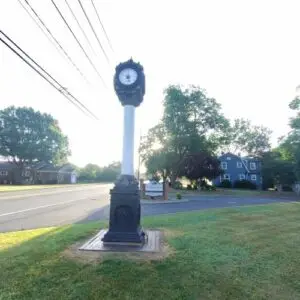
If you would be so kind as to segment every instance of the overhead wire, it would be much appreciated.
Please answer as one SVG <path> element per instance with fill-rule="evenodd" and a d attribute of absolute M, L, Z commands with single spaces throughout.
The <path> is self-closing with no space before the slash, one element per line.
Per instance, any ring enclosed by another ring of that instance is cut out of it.
<path fill-rule="evenodd" d="M 58 7 L 54 1 L 55 0 L 51 0 L 51 1 L 55 8 L 58 13 L 67 27 L 68 29 L 71 33 L 73 37 L 76 41 L 79 46 L 88 60 L 90 64 L 101 80 L 104 86 L 106 87 L 104 80 L 94 64 L 84 49 L 82 45 L 76 36 L 68 23 Z"/>
<path fill-rule="evenodd" d="M 40 25 L 33 17 L 26 8 L 21 1 L 22 0 L 17 0 L 26 11 L 38 26 L 53 45 L 57 45 L 56 46 L 56 48 L 59 47 L 59 49 L 63 52 L 65 56 L 72 65 L 86 82 L 86 83 L 90 84 L 89 80 L 87 78 L 75 63 L 64 48 L 63 47 L 43 21 L 38 14 L 31 5 L 28 1 L 29 0 L 24 0 L 25 2 L 36 17 L 51 37 L 54 40 L 51 40 L 47 34 L 44 31 Z"/>
<path fill-rule="evenodd" d="M 114 51 L 114 50 L 112 46 L 112 44 L 110 40 L 103 24 L 101 20 L 97 9 L 94 3 L 94 0 L 91 0 L 91 2 L 97 16 L 99 22 L 106 37 L 108 43 L 113 53 Z"/>
<path fill-rule="evenodd" d="M 48 83 L 58 91 L 74 105 L 82 112 L 86 115 L 90 117 L 92 116 L 94 119 L 98 120 L 98 117 L 94 114 L 79 100 L 72 94 L 50 74 L 38 63 L 28 54 L 1 30 L 0 31 L 0 41 L 4 44 L 12 51 L 29 66 L 48 82 Z M 52 82 L 40 71 L 35 67 L 7 43 L 1 36 L 1 34 L 20 51 L 41 70 L 49 77 L 58 85 L 58 87 Z"/>
<path fill-rule="evenodd" d="M 90 47 L 92 50 L 94 54 L 96 54 L 94 49 L 87 35 L 82 27 L 73 10 L 68 1 L 69 0 L 65 0 L 65 2 L 68 8 L 76 22 L 81 31 Z"/>
<path fill-rule="evenodd" d="M 97 34 L 89 18 L 82 4 L 81 0 L 78 0 L 78 1 L 85 16 L 94 34 L 96 39 L 97 39 L 99 45 L 108 63 L 110 64 L 110 61 L 107 55 L 105 50 L 102 45 L 102 43 L 101 43 Z"/>

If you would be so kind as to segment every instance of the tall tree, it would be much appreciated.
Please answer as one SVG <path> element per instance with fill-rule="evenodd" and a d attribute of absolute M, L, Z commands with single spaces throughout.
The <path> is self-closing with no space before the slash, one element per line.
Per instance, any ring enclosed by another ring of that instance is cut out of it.
<path fill-rule="evenodd" d="M 225 141 L 222 134 L 229 125 L 228 120 L 222 115 L 220 104 L 213 98 L 207 96 L 205 90 L 198 87 L 192 86 L 185 89 L 179 86 L 171 86 L 167 88 L 164 93 L 164 102 L 163 100 L 164 111 L 162 119 L 160 123 L 149 130 L 148 134 L 144 139 L 140 148 L 142 158 L 144 161 L 153 154 L 157 157 L 155 150 L 166 153 L 172 153 L 172 164 L 169 171 L 173 184 L 177 175 L 179 163 L 187 154 L 196 153 L 200 151 L 206 151 L 211 153 L 217 150 Z"/>
<path fill-rule="evenodd" d="M 294 183 L 296 178 L 294 170 L 295 168 L 295 164 L 285 156 L 282 153 L 282 149 L 275 149 L 275 150 L 263 153 L 262 158 L 262 168 L 263 186 L 265 189 L 269 188 L 273 188 L 276 184 L 286 185 L 290 185 Z"/>
<path fill-rule="evenodd" d="M 54 164 L 58 164 L 66 162 L 67 158 L 70 153 L 67 136 L 62 133 L 57 121 L 51 115 L 35 111 L 31 108 L 23 107 L 17 107 L 11 106 L 0 111 L 0 155 L 6 158 L 21 169 L 25 166 L 35 161 L 39 161 L 50 162 Z"/>
<path fill-rule="evenodd" d="M 235 153 L 240 152 L 247 154 L 247 155 L 260 156 L 266 151 L 269 151 L 271 146 L 270 142 L 270 138 L 272 131 L 266 127 L 262 126 L 253 126 L 250 121 L 240 118 L 234 120 L 233 123 L 228 131 L 224 133 L 228 138 L 229 142 L 229 150 Z"/>
<path fill-rule="evenodd" d="M 289 107 L 296 112 L 296 115 L 290 119 L 290 124 L 291 130 L 288 135 L 284 138 L 282 140 L 279 149 L 280 147 L 281 152 L 288 158 L 294 162 L 294 171 L 296 176 L 299 181 L 300 179 L 300 97 L 296 97 L 295 99 L 290 102 Z"/>

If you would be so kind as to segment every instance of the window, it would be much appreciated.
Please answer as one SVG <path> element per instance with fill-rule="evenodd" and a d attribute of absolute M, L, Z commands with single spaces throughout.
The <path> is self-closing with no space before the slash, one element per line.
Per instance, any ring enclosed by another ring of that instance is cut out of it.
<path fill-rule="evenodd" d="M 230 174 L 224 174 L 223 177 L 224 180 L 230 180 Z"/>
<path fill-rule="evenodd" d="M 238 161 L 237 164 L 237 168 L 242 168 L 242 162 Z"/>
<path fill-rule="evenodd" d="M 250 169 L 252 170 L 256 170 L 256 163 L 254 162 L 250 162 Z"/>
<path fill-rule="evenodd" d="M 227 162 L 221 162 L 221 169 L 226 170 L 227 168 Z"/>
<path fill-rule="evenodd" d="M 8 171 L 0 171 L 0 176 L 7 176 L 8 175 Z"/>
<path fill-rule="evenodd" d="M 239 174 L 239 178 L 240 180 L 244 180 L 245 178 L 245 174 Z"/>
<path fill-rule="evenodd" d="M 256 175 L 254 174 L 255 175 L 251 175 L 251 179 L 252 181 L 256 181 L 257 179 Z"/>
<path fill-rule="evenodd" d="M 23 177 L 29 177 L 30 175 L 30 171 L 26 170 L 28 171 L 23 171 L 22 174 Z"/>
<path fill-rule="evenodd" d="M 226 157 L 227 160 L 231 160 L 231 157 Z"/>

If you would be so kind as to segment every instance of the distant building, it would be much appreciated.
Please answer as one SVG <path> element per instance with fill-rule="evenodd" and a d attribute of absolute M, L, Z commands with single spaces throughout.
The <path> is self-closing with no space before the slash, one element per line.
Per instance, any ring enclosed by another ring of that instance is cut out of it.
<path fill-rule="evenodd" d="M 54 166 L 48 163 L 38 162 L 24 168 L 25 169 L 21 172 L 15 164 L 8 162 L 4 161 L 0 161 L 0 184 L 71 184 L 76 183 L 77 177 L 76 171 L 74 169 L 70 164 L 66 164 L 61 166 Z"/>
<path fill-rule="evenodd" d="M 254 183 L 259 188 L 263 187 L 262 186 L 261 162 L 258 158 L 252 157 L 242 157 L 238 155 L 235 155 L 231 153 L 224 153 L 219 158 L 222 170 L 224 171 L 224 174 L 219 176 L 213 181 L 215 185 L 219 185 L 224 180 L 228 180 L 232 182 L 232 185 L 235 181 L 242 180 L 248 180 Z"/>

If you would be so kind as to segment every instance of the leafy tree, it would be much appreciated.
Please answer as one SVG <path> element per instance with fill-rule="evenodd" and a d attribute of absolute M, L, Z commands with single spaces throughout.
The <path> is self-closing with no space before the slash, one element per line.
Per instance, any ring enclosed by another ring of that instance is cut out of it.
<path fill-rule="evenodd" d="M 4 157 L 16 165 L 21 170 L 27 165 L 35 161 L 40 161 L 49 162 L 55 164 L 60 164 L 66 162 L 67 158 L 70 153 L 67 136 L 63 134 L 56 120 L 51 115 L 35 111 L 31 108 L 23 107 L 17 107 L 11 106 L 0 111 L 0 155 Z"/>
<path fill-rule="evenodd" d="M 114 162 L 101 169 L 101 171 L 97 174 L 96 179 L 97 181 L 104 182 L 111 182 L 115 181 L 120 174 L 121 172 L 121 163 L 119 162 Z"/>
<path fill-rule="evenodd" d="M 240 118 L 239 119 L 235 119 L 229 129 L 225 134 L 227 138 L 229 148 L 228 150 L 234 153 L 240 152 L 244 153 L 248 155 L 257 156 L 261 156 L 264 151 L 269 151 L 271 146 L 270 142 L 270 138 L 272 131 L 264 126 L 253 126 L 250 121 Z"/>
<path fill-rule="evenodd" d="M 118 175 L 120 175 L 121 170 L 121 166 L 120 162 L 114 162 L 104 167 L 99 167 L 98 165 L 94 164 L 88 164 L 83 168 L 80 171 L 79 181 L 98 182 L 111 182 L 115 181 Z"/>
<path fill-rule="evenodd" d="M 208 153 L 204 152 L 198 152 L 200 153 L 186 155 L 179 165 L 180 169 L 180 176 L 184 176 L 190 180 L 193 181 L 199 182 L 204 179 L 208 179 L 211 180 L 223 173 L 220 167 L 220 162 L 217 157 L 213 156 Z"/>
<path fill-rule="evenodd" d="M 296 115 L 290 119 L 290 124 L 291 130 L 288 135 L 284 138 L 282 140 L 279 149 L 280 150 L 282 155 L 287 159 L 291 160 L 294 164 L 294 172 L 297 179 L 300 180 L 300 98 L 296 97 L 295 99 L 290 102 L 289 106 L 292 110 L 296 111 Z"/>
<path fill-rule="evenodd" d="M 89 163 L 91 164 L 88 164 L 83 168 L 80 170 L 80 174 L 79 179 L 81 181 L 95 181 L 97 177 L 97 176 L 102 170 L 98 165 Z"/>
<path fill-rule="evenodd" d="M 162 177 L 164 181 L 171 175 L 173 165 L 175 156 L 174 153 L 162 152 L 158 150 L 156 150 L 151 153 L 145 162 L 145 165 L 147 169 L 148 174 L 152 176 L 158 175 Z"/>
<path fill-rule="evenodd" d="M 150 129 L 147 136 L 143 140 L 140 148 L 142 160 L 146 161 L 150 158 L 160 161 L 162 158 L 158 156 L 157 151 L 163 153 L 167 153 L 172 156 L 172 160 L 168 159 L 168 174 L 171 178 L 172 183 L 174 183 L 179 171 L 179 164 L 186 155 L 203 151 L 211 153 L 217 150 L 225 141 L 222 133 L 229 126 L 229 122 L 222 114 L 220 104 L 213 98 L 209 98 L 204 90 L 198 87 L 192 86 L 185 89 L 179 86 L 170 86 L 164 92 L 165 96 L 163 101 L 164 111 L 163 116 L 159 124 Z"/>
<path fill-rule="evenodd" d="M 264 153 L 262 157 L 262 165 L 263 187 L 264 189 L 271 188 L 278 184 L 285 185 L 290 185 L 294 183 L 296 179 L 294 169 L 295 169 L 295 165 L 292 161 L 284 159 L 280 149 L 277 149 L 272 151 Z"/>

